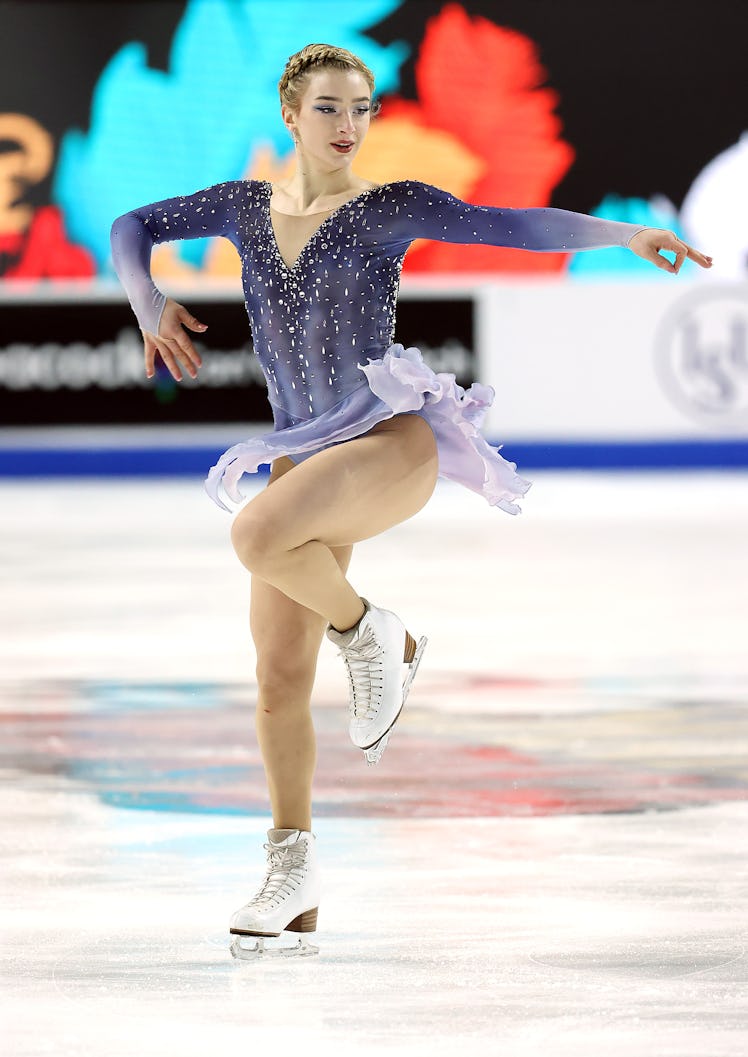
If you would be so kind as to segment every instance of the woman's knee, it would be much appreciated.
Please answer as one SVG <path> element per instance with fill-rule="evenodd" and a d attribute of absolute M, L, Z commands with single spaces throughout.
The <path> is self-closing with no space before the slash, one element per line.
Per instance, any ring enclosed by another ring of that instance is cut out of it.
<path fill-rule="evenodd" d="M 301 649 L 294 648 L 292 644 L 258 651 L 256 669 L 258 693 L 263 709 L 268 710 L 308 707 L 315 679 L 319 646 L 319 641 L 315 650 L 312 643 Z"/>
<path fill-rule="evenodd" d="M 231 541 L 238 558 L 247 569 L 259 572 L 279 549 L 279 532 L 269 519 L 261 517 L 251 510 L 251 502 L 235 519 L 231 528 Z"/>
<path fill-rule="evenodd" d="M 283 701 L 311 695 L 316 672 L 317 660 L 326 622 L 324 617 L 300 605 L 272 586 L 253 576 L 252 581 L 252 599 L 250 609 L 250 629 L 256 653 L 256 674 L 259 691 L 265 698 Z"/>

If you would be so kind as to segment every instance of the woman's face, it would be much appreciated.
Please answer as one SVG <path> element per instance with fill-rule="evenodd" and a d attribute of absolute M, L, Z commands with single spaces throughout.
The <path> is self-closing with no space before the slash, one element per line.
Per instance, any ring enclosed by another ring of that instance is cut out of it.
<path fill-rule="evenodd" d="M 336 171 L 349 167 L 369 128 L 371 100 L 371 93 L 366 80 L 357 70 L 322 69 L 310 75 L 301 102 L 299 112 L 295 113 L 284 106 L 282 110 L 284 121 L 297 136 L 297 145 L 307 159 L 313 159 L 319 163 L 324 171 Z"/>

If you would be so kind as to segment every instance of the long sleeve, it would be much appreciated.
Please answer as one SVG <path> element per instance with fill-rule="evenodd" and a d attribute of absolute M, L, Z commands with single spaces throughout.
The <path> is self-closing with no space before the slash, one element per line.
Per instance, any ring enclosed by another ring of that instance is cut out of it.
<path fill-rule="evenodd" d="M 153 282 L 150 271 L 151 252 L 154 243 L 221 235 L 235 241 L 237 237 L 237 220 L 242 184 L 240 180 L 213 185 L 188 196 L 170 198 L 141 207 L 120 216 L 113 222 L 110 237 L 114 268 L 126 292 L 141 329 L 156 334 L 166 298 Z"/>
<path fill-rule="evenodd" d="M 389 220 L 388 227 L 393 241 L 408 243 L 418 238 L 465 244 L 481 243 L 498 246 L 549 252 L 565 252 L 615 246 L 627 246 L 633 235 L 645 228 L 639 225 L 602 219 L 585 214 L 551 207 L 511 208 L 475 205 L 461 200 L 445 190 L 415 180 L 405 180 L 396 185 L 402 188 L 398 210 Z"/>

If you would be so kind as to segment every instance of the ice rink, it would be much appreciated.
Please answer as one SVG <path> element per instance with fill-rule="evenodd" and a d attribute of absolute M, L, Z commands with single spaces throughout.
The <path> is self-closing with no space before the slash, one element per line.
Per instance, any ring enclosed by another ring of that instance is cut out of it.
<path fill-rule="evenodd" d="M 427 507 L 407 523 L 356 547 L 348 576 L 361 595 L 400 614 L 413 634 L 430 640 L 402 718 L 379 767 L 369 768 L 348 741 L 345 674 L 332 642 L 322 643 L 314 701 L 319 748 L 314 827 L 324 876 L 316 958 L 241 964 L 228 953 L 228 915 L 251 896 L 264 872 L 263 840 L 270 821 L 254 728 L 254 659 L 247 621 L 249 579 L 228 544 L 229 518 L 207 500 L 198 481 L 38 481 L 0 484 L 2 810 L 0 1051 L 4 1057 L 203 1057 L 207 1054 L 434 1055 L 496 1054 L 505 1057 L 743 1057 L 748 1050 L 748 627 L 748 476 L 730 473 L 621 475 L 528 474 L 535 482 L 516 519 L 442 479 Z"/>

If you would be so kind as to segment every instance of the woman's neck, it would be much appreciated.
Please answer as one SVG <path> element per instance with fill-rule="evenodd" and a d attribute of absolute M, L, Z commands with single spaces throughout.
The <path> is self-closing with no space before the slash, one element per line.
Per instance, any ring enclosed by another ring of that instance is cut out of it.
<path fill-rule="evenodd" d="M 370 185 L 355 176 L 350 170 L 328 173 L 310 170 L 300 163 L 288 182 L 283 185 L 273 184 L 274 193 L 280 194 L 281 202 L 299 213 L 321 212 L 327 209 L 332 209 L 341 204 L 337 199 L 344 199 L 351 196 L 351 192 L 358 192 Z"/>

